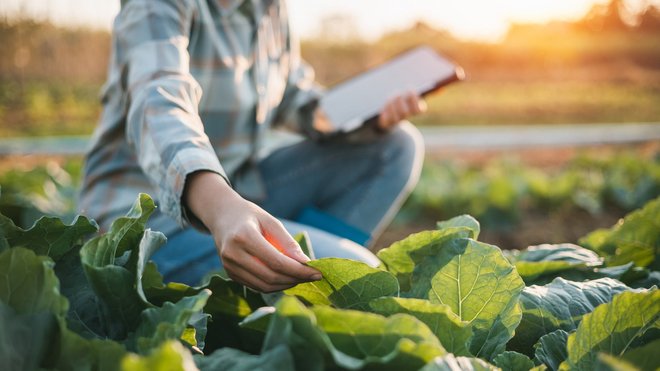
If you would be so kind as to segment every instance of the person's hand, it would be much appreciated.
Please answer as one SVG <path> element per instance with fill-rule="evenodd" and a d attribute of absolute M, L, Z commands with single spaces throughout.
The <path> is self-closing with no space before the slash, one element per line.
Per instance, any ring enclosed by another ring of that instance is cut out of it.
<path fill-rule="evenodd" d="M 389 100 L 380 112 L 378 119 L 378 128 L 385 131 L 390 130 L 400 122 L 412 116 L 425 112 L 427 108 L 425 101 L 418 95 L 412 92 L 408 92 L 408 93 L 397 96 Z"/>
<path fill-rule="evenodd" d="M 322 277 L 319 271 L 305 265 L 309 260 L 283 226 L 281 222 L 253 203 L 244 199 L 234 191 L 229 186 L 219 175 L 211 172 L 199 172 L 190 175 L 186 182 L 186 189 L 184 199 L 189 208 L 207 227 L 213 235 L 219 255 L 230 278 L 249 287 L 262 292 L 270 292 L 284 290 L 302 282 L 318 280 Z"/>

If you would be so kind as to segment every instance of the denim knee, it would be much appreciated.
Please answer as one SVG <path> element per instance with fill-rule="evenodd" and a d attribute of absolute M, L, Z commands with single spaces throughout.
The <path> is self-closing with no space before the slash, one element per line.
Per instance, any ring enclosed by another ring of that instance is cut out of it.
<path fill-rule="evenodd" d="M 397 167 L 400 171 L 401 176 L 409 178 L 404 188 L 404 192 L 411 192 L 418 180 L 420 175 L 425 153 L 423 138 L 420 132 L 414 125 L 407 121 L 403 121 L 388 133 L 385 138 L 385 144 L 386 158 L 387 162 Z"/>

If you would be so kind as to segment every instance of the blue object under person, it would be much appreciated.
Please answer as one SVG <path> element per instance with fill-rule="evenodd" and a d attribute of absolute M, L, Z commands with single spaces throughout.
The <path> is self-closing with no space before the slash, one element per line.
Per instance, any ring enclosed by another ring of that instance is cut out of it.
<path fill-rule="evenodd" d="M 370 239 L 370 235 L 367 233 L 355 227 L 348 224 L 341 220 L 318 209 L 313 207 L 305 207 L 295 220 L 299 223 L 312 226 L 340 237 L 345 238 L 363 246 L 366 246 Z"/>

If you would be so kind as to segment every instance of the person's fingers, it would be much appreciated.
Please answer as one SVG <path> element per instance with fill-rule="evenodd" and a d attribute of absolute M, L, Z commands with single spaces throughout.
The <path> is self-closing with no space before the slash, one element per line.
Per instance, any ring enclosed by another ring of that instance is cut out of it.
<path fill-rule="evenodd" d="M 388 102 L 382 110 L 379 116 L 378 125 L 379 128 L 383 130 L 387 130 L 389 128 L 391 120 L 391 113 L 392 107 L 391 102 Z"/>
<path fill-rule="evenodd" d="M 379 128 L 385 130 L 389 130 L 403 120 L 409 117 L 427 111 L 426 102 L 414 92 L 407 92 L 388 101 L 380 113 L 378 123 Z"/>
<path fill-rule="evenodd" d="M 388 130 L 392 128 L 395 124 L 399 122 L 398 104 L 399 105 L 398 101 L 401 97 L 395 97 L 387 103 L 383 110 L 384 113 L 383 118 L 379 123 L 380 128 L 384 130 Z"/>
<path fill-rule="evenodd" d="M 395 105 L 398 120 L 395 122 L 397 123 L 403 120 L 411 115 L 411 108 L 413 107 L 409 107 L 408 101 L 408 97 L 405 95 L 401 96 L 399 96 L 395 101 L 396 107 Z"/>
<path fill-rule="evenodd" d="M 412 92 L 409 92 L 405 97 L 406 104 L 408 108 L 410 115 L 415 115 L 423 112 L 421 104 L 422 100 L 418 95 Z"/>
<path fill-rule="evenodd" d="M 418 103 L 419 113 L 423 113 L 427 112 L 428 108 L 428 105 L 425 99 L 421 98 L 418 101 Z"/>
<path fill-rule="evenodd" d="M 389 103 L 390 109 L 390 116 L 387 124 L 388 128 L 388 129 L 392 127 L 397 123 L 399 122 L 401 118 L 400 113 L 401 97 L 396 97 Z"/>
<path fill-rule="evenodd" d="M 257 277 L 264 282 L 270 285 L 288 285 L 289 287 L 297 284 L 301 282 L 300 279 L 293 277 L 274 271 L 258 258 L 251 255 L 243 250 L 237 249 L 235 253 L 228 261 L 228 266 L 232 271 L 236 272 L 240 270 L 245 271 L 248 275 Z M 310 281 L 309 279 L 304 281 Z"/>
<path fill-rule="evenodd" d="M 254 230 L 235 237 L 239 239 L 235 242 L 243 246 L 246 251 L 260 260 L 273 271 L 284 274 L 291 277 L 297 278 L 302 281 L 317 280 L 321 278 L 321 273 L 312 268 L 302 264 L 280 252 L 273 246 L 261 235 L 261 231 Z"/>
<path fill-rule="evenodd" d="M 276 284 L 268 283 L 262 279 L 248 271 L 244 269 L 239 266 L 233 266 L 232 269 L 227 269 L 228 276 L 233 280 L 240 283 L 245 285 L 253 289 L 258 291 L 267 293 L 268 292 L 281 291 L 289 288 L 295 286 L 295 284 Z"/>
<path fill-rule="evenodd" d="M 262 233 L 266 240 L 278 250 L 284 254 L 297 261 L 304 264 L 310 261 L 309 257 L 306 256 L 299 245 L 287 231 L 279 220 L 271 217 L 266 217 L 261 219 L 260 221 L 262 229 Z"/>

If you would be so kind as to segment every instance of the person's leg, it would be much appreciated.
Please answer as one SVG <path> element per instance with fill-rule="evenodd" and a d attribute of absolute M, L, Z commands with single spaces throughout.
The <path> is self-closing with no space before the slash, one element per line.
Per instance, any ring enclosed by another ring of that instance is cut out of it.
<path fill-rule="evenodd" d="M 266 188 L 267 199 L 258 204 L 276 217 L 295 220 L 305 208 L 314 207 L 368 234 L 374 240 L 392 219 L 418 180 L 423 158 L 423 143 L 420 132 L 409 123 L 404 122 L 392 131 L 373 141 L 365 142 L 336 141 L 323 143 L 305 141 L 276 151 L 259 164 Z"/>
<path fill-rule="evenodd" d="M 373 267 L 377 267 L 381 264 L 380 260 L 372 253 L 368 250 L 352 241 L 344 238 L 340 238 L 317 228 L 287 220 L 281 220 L 287 230 L 292 236 L 302 232 L 307 232 L 310 240 L 315 258 L 335 257 L 355 260 L 363 262 Z"/>
<path fill-rule="evenodd" d="M 213 238 L 210 234 L 201 232 L 191 227 L 169 234 L 166 244 L 161 247 L 151 258 L 156 264 L 160 273 L 163 275 L 164 282 L 175 282 L 184 283 L 188 285 L 195 285 L 199 284 L 202 278 L 210 272 L 221 270 L 222 266 L 215 245 Z"/>

